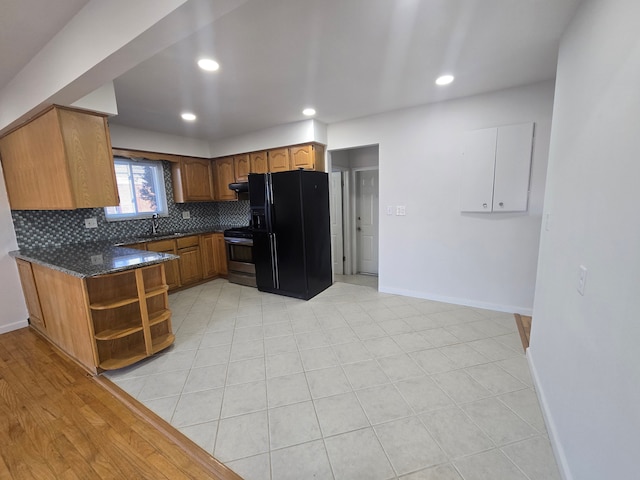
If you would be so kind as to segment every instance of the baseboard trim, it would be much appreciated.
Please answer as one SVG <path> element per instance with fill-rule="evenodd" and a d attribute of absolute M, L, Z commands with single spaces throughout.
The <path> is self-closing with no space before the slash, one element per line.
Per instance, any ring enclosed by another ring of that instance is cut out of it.
<path fill-rule="evenodd" d="M 27 319 L 16 322 L 15 322 L 5 325 L 0 326 L 0 334 L 8 333 L 8 332 L 16 330 L 30 326 Z"/>
<path fill-rule="evenodd" d="M 549 438 L 558 466 L 561 475 L 564 480 L 573 480 L 573 476 L 571 473 L 568 462 L 558 435 L 554 420 L 548 405 L 545 394 L 541 386 L 533 357 L 531 348 L 526 349 L 526 356 L 532 376 L 536 393 L 539 401 L 547 429 Z"/>
<path fill-rule="evenodd" d="M 395 288 L 379 285 L 378 290 L 383 293 L 387 293 L 413 297 L 471 307 L 486 309 L 508 313 L 517 313 L 523 315 L 531 316 L 533 311 L 531 307 L 498 304 L 487 302 L 483 302 L 464 298 L 444 296 L 426 292 Z"/>

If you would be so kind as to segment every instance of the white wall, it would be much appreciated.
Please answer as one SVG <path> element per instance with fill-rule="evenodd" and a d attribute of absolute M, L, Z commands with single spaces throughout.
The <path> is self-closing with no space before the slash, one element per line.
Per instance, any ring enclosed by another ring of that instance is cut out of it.
<path fill-rule="evenodd" d="M 589 0 L 582 4 L 562 40 L 557 77 L 545 212 L 551 214 L 551 228 L 542 234 L 532 334 L 529 357 L 550 426 L 550 432 L 567 479 L 588 480 L 640 478 L 640 356 L 638 349 L 640 334 L 640 168 L 640 34 L 638 27 L 640 4 L 637 0 Z M 584 297 L 576 291 L 579 265 L 587 266 L 588 272 Z"/>
<path fill-rule="evenodd" d="M 327 126 L 316 120 L 311 119 L 282 125 L 254 132 L 248 134 L 210 142 L 211 157 L 217 157 L 290 145 L 312 142 L 316 142 L 326 144 L 327 134 Z"/>
<path fill-rule="evenodd" d="M 113 148 L 142 150 L 147 151 L 199 157 L 211 158 L 208 141 L 203 140 L 134 128 L 123 126 L 110 122 L 109 126 L 111 141 Z"/>
<path fill-rule="evenodd" d="M 28 315 L 21 288 L 15 260 L 9 256 L 8 252 L 18 248 L 7 197 L 2 169 L 0 164 L 0 334 L 27 326 Z"/>
<path fill-rule="evenodd" d="M 379 287 L 381 291 L 397 293 L 513 312 L 530 313 L 532 308 L 553 98 L 553 81 L 426 106 L 412 108 L 329 125 L 328 130 L 328 150 L 379 144 L 380 194 L 380 212 L 385 212 L 387 205 L 405 205 L 407 214 L 403 217 L 380 215 L 380 268 Z M 460 140 L 465 131 L 481 128 L 532 121 L 536 124 L 529 212 L 522 214 L 461 214 L 459 210 Z"/>

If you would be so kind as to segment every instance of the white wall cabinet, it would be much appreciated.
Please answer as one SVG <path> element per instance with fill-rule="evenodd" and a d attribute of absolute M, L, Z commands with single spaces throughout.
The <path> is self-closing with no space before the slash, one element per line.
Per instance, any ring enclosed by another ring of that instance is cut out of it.
<path fill-rule="evenodd" d="M 534 123 L 526 123 L 471 131 L 465 135 L 462 159 L 461 212 L 511 212 L 526 211 L 527 207 Z"/>

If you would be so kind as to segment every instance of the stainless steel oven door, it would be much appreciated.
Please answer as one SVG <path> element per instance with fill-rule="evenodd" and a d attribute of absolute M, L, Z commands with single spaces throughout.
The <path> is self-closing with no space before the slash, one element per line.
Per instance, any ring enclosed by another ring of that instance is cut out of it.
<path fill-rule="evenodd" d="M 255 274 L 255 268 L 253 256 L 253 243 L 252 239 L 242 238 L 225 237 L 228 266 L 228 279 L 230 282 L 256 287 Z"/>

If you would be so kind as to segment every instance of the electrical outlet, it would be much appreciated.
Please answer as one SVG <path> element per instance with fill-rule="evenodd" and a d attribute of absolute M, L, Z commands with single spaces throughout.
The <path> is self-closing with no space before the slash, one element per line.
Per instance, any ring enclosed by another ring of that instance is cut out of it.
<path fill-rule="evenodd" d="M 403 205 L 396 207 L 396 215 L 399 216 L 405 216 L 406 214 L 406 207 Z"/>
<path fill-rule="evenodd" d="M 585 266 L 581 265 L 579 268 L 578 283 L 577 289 L 580 294 L 584 296 L 585 287 L 587 274 L 587 269 Z"/>
<path fill-rule="evenodd" d="M 182 218 L 185 219 L 189 219 L 191 218 L 190 211 L 183 211 L 182 214 Z"/>
<path fill-rule="evenodd" d="M 92 255 L 91 258 L 91 264 L 94 265 L 102 265 L 104 262 L 102 254 L 98 254 L 96 255 Z"/>
<path fill-rule="evenodd" d="M 386 214 L 389 215 L 393 215 L 393 207 L 391 206 L 387 206 L 386 209 Z"/>
<path fill-rule="evenodd" d="M 89 229 L 90 228 L 97 228 L 98 226 L 96 217 L 90 217 L 92 218 L 87 218 L 84 220 L 85 224 L 85 228 Z"/>

